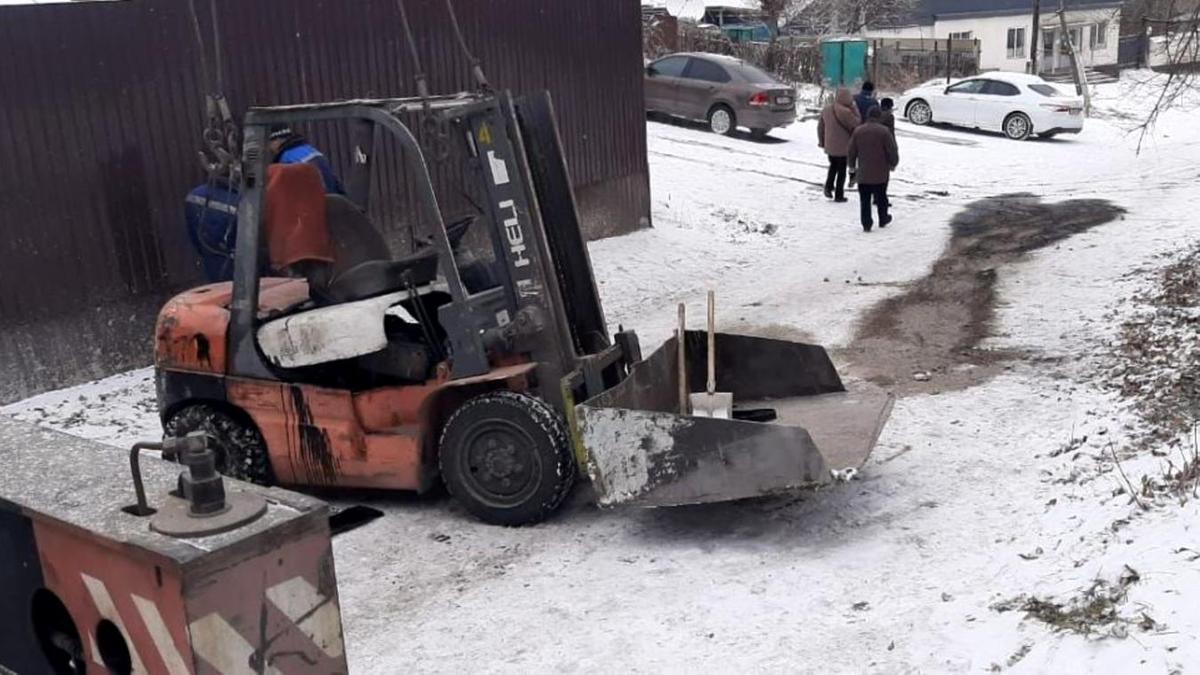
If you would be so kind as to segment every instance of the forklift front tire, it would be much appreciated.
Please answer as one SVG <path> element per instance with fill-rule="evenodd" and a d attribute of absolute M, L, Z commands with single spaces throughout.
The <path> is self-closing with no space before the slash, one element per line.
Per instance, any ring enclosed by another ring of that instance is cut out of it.
<path fill-rule="evenodd" d="M 576 469 L 565 421 L 555 409 L 537 398 L 508 391 L 501 391 L 481 395 L 469 400 L 454 413 L 446 424 L 441 437 L 439 459 L 443 480 L 451 495 L 476 517 L 491 524 L 517 526 L 540 522 L 556 510 L 567 496 L 575 480 Z"/>
<path fill-rule="evenodd" d="M 164 426 L 165 436 L 180 437 L 195 431 L 204 431 L 214 438 L 218 472 L 225 476 L 261 485 L 273 485 L 274 479 L 265 442 L 257 428 L 251 423 L 216 407 L 197 403 L 181 409 L 171 416 Z"/>

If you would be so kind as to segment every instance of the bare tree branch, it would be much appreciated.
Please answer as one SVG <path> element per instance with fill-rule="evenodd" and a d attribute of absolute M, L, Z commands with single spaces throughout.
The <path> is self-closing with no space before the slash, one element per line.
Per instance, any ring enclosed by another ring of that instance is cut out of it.
<path fill-rule="evenodd" d="M 912 11 L 916 5 L 915 0 L 810 0 L 795 12 L 794 19 L 804 30 L 816 34 L 852 34 L 860 32 L 869 27 L 899 27 L 909 23 Z"/>
<path fill-rule="evenodd" d="M 1164 12 L 1160 15 L 1142 14 L 1142 22 L 1147 33 L 1145 39 L 1149 40 L 1148 58 L 1151 65 L 1166 71 L 1166 77 L 1157 93 L 1156 101 L 1139 128 L 1138 152 L 1163 112 L 1178 106 L 1190 105 L 1189 95 L 1196 92 L 1200 82 L 1200 3 L 1195 0 L 1147 0 L 1143 12 Z"/>

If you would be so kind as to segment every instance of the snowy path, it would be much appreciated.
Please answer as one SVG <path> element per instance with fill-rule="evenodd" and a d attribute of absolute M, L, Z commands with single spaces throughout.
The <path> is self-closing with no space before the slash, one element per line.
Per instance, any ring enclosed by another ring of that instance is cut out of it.
<path fill-rule="evenodd" d="M 400 497 L 377 503 L 388 517 L 339 538 L 334 546 L 352 671 L 564 671 L 981 672 L 993 666 L 1027 672 L 1189 672 L 1200 659 L 1200 566 L 1185 549 L 1200 551 L 1196 503 L 1135 516 L 1104 461 L 1110 441 L 1120 448 L 1132 423 L 1121 403 L 1094 381 L 1095 364 L 1117 328 L 1108 314 L 1172 254 L 1191 245 L 1200 128 L 1183 114 L 1171 114 L 1158 130 L 1161 143 L 1134 155 L 1135 141 L 1104 120 L 1092 120 L 1081 137 L 1019 144 L 971 132 L 900 127 L 902 167 L 894 182 L 895 226 L 865 236 L 857 226 L 857 204 L 831 205 L 819 192 L 825 169 L 811 122 L 775 134 L 780 143 L 755 143 L 657 123 L 649 124 L 655 229 L 591 245 L 609 322 L 638 329 L 646 348 L 667 337 L 681 300 L 698 317 L 704 289 L 718 289 L 720 323 L 725 330 L 808 338 L 831 347 L 848 347 L 866 310 L 925 275 L 949 241 L 949 220 L 971 202 L 996 195 L 1030 191 L 1048 203 L 1081 198 L 1112 199 L 1127 215 L 998 268 L 999 305 L 987 347 L 1020 348 L 1039 358 L 1009 364 L 996 378 L 963 390 L 904 396 L 860 480 L 795 498 L 657 511 L 601 511 L 579 504 L 542 526 L 509 531 L 475 523 L 448 501 Z M 1101 578 L 1114 582 L 1127 564 L 1141 574 L 1119 611 L 1132 617 L 1143 611 L 1165 627 L 1101 641 L 1050 633 L 1044 625 L 991 606 L 1027 593 L 1067 599 Z M 2 410 L 119 444 L 154 430 L 143 404 L 153 387 L 138 371 L 121 380 L 48 395 Z M 1134 481 L 1160 464 L 1149 457 L 1123 465 Z M 1058 453 L 1070 440 L 1087 436 L 1072 452 Z"/>

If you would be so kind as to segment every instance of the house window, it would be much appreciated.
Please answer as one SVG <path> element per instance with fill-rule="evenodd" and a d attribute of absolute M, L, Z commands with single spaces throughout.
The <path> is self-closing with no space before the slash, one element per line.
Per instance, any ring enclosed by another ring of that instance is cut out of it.
<path fill-rule="evenodd" d="M 1069 28 L 1068 33 L 1069 44 L 1070 49 L 1065 49 L 1068 45 L 1064 45 L 1064 52 L 1076 51 L 1082 46 L 1082 26 L 1076 26 L 1078 27 Z"/>
<path fill-rule="evenodd" d="M 963 32 L 951 32 L 948 37 L 952 40 L 969 40 L 973 39 L 973 31 L 967 31 Z"/>
<path fill-rule="evenodd" d="M 1025 57 L 1025 28 L 1009 28 L 1007 34 L 1007 56 L 1011 59 Z"/>
<path fill-rule="evenodd" d="M 1108 21 L 1101 21 L 1094 25 L 1091 32 L 1089 44 L 1092 50 L 1107 48 L 1107 43 Z"/>
<path fill-rule="evenodd" d="M 1055 53 L 1057 45 L 1056 44 L 1056 32 L 1052 30 L 1044 30 L 1042 36 L 1042 49 L 1043 57 L 1052 57 Z"/>

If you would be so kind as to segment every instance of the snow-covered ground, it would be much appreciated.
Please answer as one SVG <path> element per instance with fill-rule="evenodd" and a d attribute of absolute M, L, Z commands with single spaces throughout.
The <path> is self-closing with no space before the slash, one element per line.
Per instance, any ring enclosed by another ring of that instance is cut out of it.
<path fill-rule="evenodd" d="M 1186 672 L 1200 662 L 1200 536 L 1191 526 L 1200 512 L 1197 501 L 1131 504 L 1125 485 L 1162 472 L 1164 457 L 1126 453 L 1142 424 L 1102 378 L 1132 297 L 1174 258 L 1197 243 L 1193 222 L 1200 132 L 1195 113 L 1168 112 L 1137 154 L 1138 137 L 1127 132 L 1148 101 L 1127 81 L 1097 91 L 1098 111 L 1081 136 L 1019 143 L 976 132 L 898 126 L 902 165 L 892 184 L 895 224 L 865 235 L 857 224 L 857 204 L 830 204 L 820 193 L 825 170 L 811 121 L 774 133 L 772 143 L 723 138 L 688 127 L 649 124 L 655 228 L 590 246 L 609 322 L 638 329 L 647 348 L 669 335 L 679 301 L 699 318 L 705 289 L 717 288 L 721 329 L 807 339 L 832 347 L 848 376 L 862 375 L 871 364 L 855 362 L 862 319 L 878 302 L 903 294 L 925 277 L 951 241 L 950 221 L 972 203 L 1010 193 L 1032 193 L 1048 205 L 1083 199 L 1111 200 L 1125 215 L 994 267 L 997 304 L 983 349 L 1015 355 L 966 387 L 941 370 L 919 388 L 906 388 L 871 460 L 856 481 L 789 498 L 653 511 L 596 509 L 579 503 L 544 525 L 514 530 L 480 525 L 447 500 L 406 497 L 376 501 L 387 517 L 336 539 L 337 572 L 352 671 L 591 671 L 980 672 Z M 8 406 L 3 412 L 118 445 L 156 433 L 150 372 L 135 372 Z M 1111 592 L 1116 621 L 1100 621 L 1087 637 L 1026 616 L 1038 600 L 1072 605 Z M 1070 221 L 1070 209 L 1051 210 L 1051 220 Z"/>

